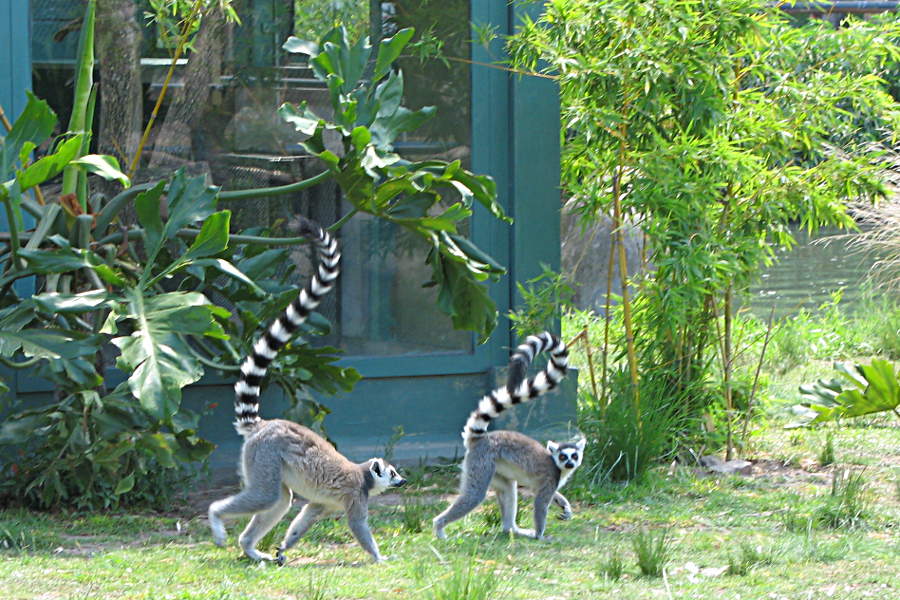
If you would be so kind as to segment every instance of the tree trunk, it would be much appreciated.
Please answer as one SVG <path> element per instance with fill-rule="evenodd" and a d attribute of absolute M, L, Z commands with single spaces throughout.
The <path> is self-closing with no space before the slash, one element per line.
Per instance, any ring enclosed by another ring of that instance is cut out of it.
<path fill-rule="evenodd" d="M 97 149 L 99 153 L 115 156 L 124 168 L 135 154 L 141 132 L 143 105 L 140 66 L 140 47 L 143 35 L 136 19 L 137 5 L 136 0 L 98 0 L 96 28 L 96 48 L 99 61 L 100 83 L 99 91 L 100 107 L 98 122 Z M 119 190 L 118 184 L 100 184 L 100 189 L 108 195 Z"/>
<path fill-rule="evenodd" d="M 182 77 L 183 86 L 179 89 L 170 89 L 171 101 L 160 130 L 155 139 L 150 167 L 178 166 L 190 160 L 193 132 L 202 122 L 205 108 L 209 100 L 212 84 L 218 81 L 221 75 L 225 42 L 226 16 L 214 3 L 204 14 Z"/>

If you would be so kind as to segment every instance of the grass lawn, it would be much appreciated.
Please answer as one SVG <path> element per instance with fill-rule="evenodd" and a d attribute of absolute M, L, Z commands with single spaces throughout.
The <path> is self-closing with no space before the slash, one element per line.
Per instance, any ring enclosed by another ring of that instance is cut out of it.
<path fill-rule="evenodd" d="M 576 517 L 568 522 L 554 519 L 547 528 L 554 539 L 542 543 L 497 535 L 499 514 L 493 501 L 448 529 L 449 541 L 435 540 L 430 531 L 430 520 L 444 504 L 456 478 L 453 467 L 411 470 L 412 487 L 400 495 L 387 496 L 371 512 L 375 535 L 389 561 L 381 566 L 371 564 L 340 521 L 320 522 L 291 553 L 286 567 L 250 564 L 239 555 L 232 526 L 227 550 L 213 546 L 200 501 L 191 508 L 174 507 L 171 515 L 112 514 L 52 515 L 14 510 L 0 510 L 0 544 L 13 548 L 0 551 L 0 598 L 141 598 L 216 599 L 247 598 L 618 598 L 710 598 L 715 600 L 757 598 L 875 598 L 881 600 L 900 597 L 900 427 L 885 419 L 860 426 L 833 429 L 835 464 L 823 468 L 817 462 L 825 442 L 825 430 L 787 432 L 772 425 L 754 439 L 755 470 L 751 476 L 709 477 L 686 467 L 658 469 L 639 484 L 579 492 L 575 481 Z M 657 540 L 665 531 L 668 545 L 664 576 L 641 576 L 633 549 L 635 539 Z M 849 467 L 864 474 L 863 507 L 829 501 L 833 472 Z M 832 527 L 822 522 L 835 513 L 849 519 Z M 275 544 L 288 525 L 286 518 L 267 542 Z M 520 524 L 525 525 L 531 514 L 524 501 Z M 486 586 L 497 586 L 483 597 L 477 594 Z"/>

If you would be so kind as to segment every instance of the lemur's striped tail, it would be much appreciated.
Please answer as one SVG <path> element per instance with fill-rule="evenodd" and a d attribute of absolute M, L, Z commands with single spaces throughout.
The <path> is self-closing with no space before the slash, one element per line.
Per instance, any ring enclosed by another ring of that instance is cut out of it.
<path fill-rule="evenodd" d="M 554 388 L 566 374 L 568 366 L 568 351 L 566 345 L 559 339 L 547 331 L 538 335 L 529 336 L 511 355 L 506 387 L 498 388 L 482 398 L 476 410 L 471 413 L 462 432 L 462 436 L 466 444 L 486 434 L 490 422 L 511 406 L 530 400 Z M 550 351 L 550 358 L 545 369 L 529 380 L 525 377 L 528 367 L 536 356 L 545 351 Z"/>
<path fill-rule="evenodd" d="M 240 376 L 234 387 L 236 394 L 235 400 L 236 428 L 239 434 L 246 436 L 252 433 L 260 420 L 259 413 L 260 384 L 271 362 L 313 310 L 317 307 L 324 296 L 333 289 L 339 273 L 340 254 L 337 241 L 326 231 L 317 224 L 300 216 L 300 234 L 309 237 L 316 247 L 319 259 L 317 271 L 312 274 L 308 284 L 291 303 L 282 315 L 271 324 L 264 335 L 259 338 L 254 345 L 252 353 L 245 358 L 240 370 Z"/>

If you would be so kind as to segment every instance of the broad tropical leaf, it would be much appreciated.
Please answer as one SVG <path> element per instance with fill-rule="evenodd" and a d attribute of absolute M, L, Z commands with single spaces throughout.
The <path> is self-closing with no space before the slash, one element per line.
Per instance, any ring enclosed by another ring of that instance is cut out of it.
<path fill-rule="evenodd" d="M 199 380 L 203 373 L 203 367 L 188 345 L 185 336 L 199 336 L 226 337 L 217 317 L 225 318 L 229 315 L 227 311 L 210 303 L 201 293 L 175 292 L 146 297 L 140 289 L 131 289 L 126 292 L 127 302 L 119 306 L 116 311 L 118 318 L 131 319 L 134 330 L 131 335 L 116 337 L 112 341 L 122 352 L 116 364 L 131 375 L 128 381 L 131 391 L 149 413 L 162 420 L 169 420 L 180 408 L 182 387 Z"/>

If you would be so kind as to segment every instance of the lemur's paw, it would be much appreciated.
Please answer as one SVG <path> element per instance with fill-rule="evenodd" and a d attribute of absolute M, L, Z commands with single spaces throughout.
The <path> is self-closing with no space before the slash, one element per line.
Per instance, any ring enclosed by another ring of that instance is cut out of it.
<path fill-rule="evenodd" d="M 447 539 L 447 535 L 445 532 L 443 527 L 440 527 L 436 525 L 433 527 L 434 534 L 438 539 L 442 539 L 443 540 Z"/>
<path fill-rule="evenodd" d="M 227 535 L 224 527 L 212 525 L 212 534 L 213 542 L 216 546 L 221 547 L 225 547 Z"/>
<path fill-rule="evenodd" d="M 564 511 L 563 513 L 559 515 L 559 519 L 562 520 L 568 520 L 572 519 L 573 515 L 573 511 Z"/>
<path fill-rule="evenodd" d="M 279 566 L 284 566 L 287 561 L 286 557 L 280 548 L 277 552 L 276 550 L 275 561 Z"/>
<path fill-rule="evenodd" d="M 535 529 L 524 529 L 516 527 L 512 531 L 513 534 L 519 536 L 531 538 L 535 538 Z"/>
<path fill-rule="evenodd" d="M 245 551 L 245 555 L 252 561 L 259 563 L 266 562 L 276 562 L 276 558 L 271 555 L 266 553 L 262 553 L 254 551 Z"/>

